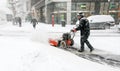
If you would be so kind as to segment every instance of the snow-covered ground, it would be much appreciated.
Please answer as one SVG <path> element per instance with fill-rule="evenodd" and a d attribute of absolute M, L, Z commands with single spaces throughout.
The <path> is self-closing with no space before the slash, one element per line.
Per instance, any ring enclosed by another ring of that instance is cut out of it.
<path fill-rule="evenodd" d="M 103 50 L 110 52 L 114 54 L 120 55 L 120 47 L 119 43 L 120 37 L 120 33 L 116 27 L 112 27 L 114 28 L 103 30 L 91 30 L 91 34 L 88 40 L 90 41 L 94 48 L 95 48 Z M 35 35 L 33 38 L 39 41 L 41 41 L 41 38 L 42 37 L 44 38 L 42 38 L 42 39 L 46 39 L 47 36 L 47 39 L 50 38 L 57 39 L 61 37 L 63 33 L 70 32 L 70 30 L 74 28 L 76 26 L 74 25 L 67 25 L 66 27 L 62 27 L 59 25 L 55 25 L 55 27 L 52 27 L 52 25 L 45 25 L 41 24 L 41 26 L 37 26 L 37 29 L 35 30 L 38 30 L 34 33 L 37 33 L 33 35 Z M 80 47 L 79 42 L 80 44 L 80 33 L 79 30 L 76 34 L 76 35 L 74 39 L 74 40 L 77 45 L 77 47 Z M 41 34 L 42 32 L 42 35 Z M 46 36 L 44 37 L 43 36 Z"/>
<path fill-rule="evenodd" d="M 60 49 L 53 47 L 48 44 L 48 38 L 58 38 L 65 32 L 69 32 L 69 30 L 73 28 L 73 26 L 67 25 L 66 27 L 62 27 L 59 25 L 55 25 L 55 27 L 53 27 L 50 25 L 40 23 L 38 24 L 36 29 L 33 29 L 31 24 L 27 23 L 24 23 L 22 28 L 21 26 L 21 28 L 16 25 L 14 26 L 10 23 L 9 23 L 5 25 L 0 25 L 0 65 L 0 71 L 119 71 L 120 69 L 116 68 L 106 65 L 99 64 L 79 57 L 69 52 L 64 51 Z M 97 37 L 97 34 L 98 32 L 102 34 L 102 33 L 106 31 L 101 30 L 99 31 L 91 31 L 91 36 L 89 39 L 95 48 L 97 48 L 105 50 L 115 54 L 120 54 L 118 51 L 120 50 L 119 42 L 120 36 L 119 38 L 119 33 L 116 33 L 112 31 L 110 30 L 106 30 L 109 31 L 111 33 L 113 33 L 112 36 L 106 37 Z M 80 42 L 79 41 L 79 33 L 77 33 L 75 39 L 76 43 Z M 118 36 L 116 37 L 114 37 L 114 33 Z M 34 42 L 37 41 L 39 42 Z"/>

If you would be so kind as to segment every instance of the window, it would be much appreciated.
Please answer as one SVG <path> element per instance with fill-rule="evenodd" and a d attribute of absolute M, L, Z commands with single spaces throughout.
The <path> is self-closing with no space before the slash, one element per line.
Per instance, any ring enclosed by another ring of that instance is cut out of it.
<path fill-rule="evenodd" d="M 114 9 L 118 8 L 118 3 L 112 2 L 110 2 L 109 9 Z"/>
<path fill-rule="evenodd" d="M 71 7 L 73 11 L 75 11 L 77 7 L 76 4 L 77 3 L 72 3 L 72 7 Z"/>
<path fill-rule="evenodd" d="M 111 2 L 109 6 L 109 9 L 113 9 L 117 7 L 116 6 L 115 3 Z"/>
<path fill-rule="evenodd" d="M 66 11 L 67 10 L 67 6 L 66 2 L 62 2 L 60 3 L 55 3 L 55 11 Z"/>
<path fill-rule="evenodd" d="M 91 3 L 86 3 L 88 2 L 84 3 L 77 3 L 77 10 L 89 10 L 89 4 Z"/>

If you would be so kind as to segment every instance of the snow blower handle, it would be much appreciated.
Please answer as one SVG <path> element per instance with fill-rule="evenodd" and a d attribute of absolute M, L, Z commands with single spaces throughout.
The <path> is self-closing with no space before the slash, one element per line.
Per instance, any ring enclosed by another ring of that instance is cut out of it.
<path fill-rule="evenodd" d="M 69 34 L 70 32 L 71 38 L 72 40 L 75 36 L 75 32 L 70 31 Z"/>

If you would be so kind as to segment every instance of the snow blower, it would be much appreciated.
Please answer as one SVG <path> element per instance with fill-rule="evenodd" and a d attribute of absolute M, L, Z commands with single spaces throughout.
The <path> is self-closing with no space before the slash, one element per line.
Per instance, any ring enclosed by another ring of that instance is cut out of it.
<path fill-rule="evenodd" d="M 49 44 L 52 46 L 65 48 L 70 47 L 74 45 L 74 40 L 73 39 L 75 35 L 75 33 L 74 32 L 71 32 L 67 33 L 63 33 L 62 38 L 63 39 L 57 39 L 59 40 L 55 39 L 49 39 Z"/>

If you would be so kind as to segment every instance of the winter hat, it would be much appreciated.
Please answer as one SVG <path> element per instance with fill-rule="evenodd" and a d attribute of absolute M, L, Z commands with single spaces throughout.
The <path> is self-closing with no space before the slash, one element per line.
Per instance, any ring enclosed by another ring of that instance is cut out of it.
<path fill-rule="evenodd" d="M 84 14 L 81 12 L 76 15 L 79 16 L 84 17 Z"/>

